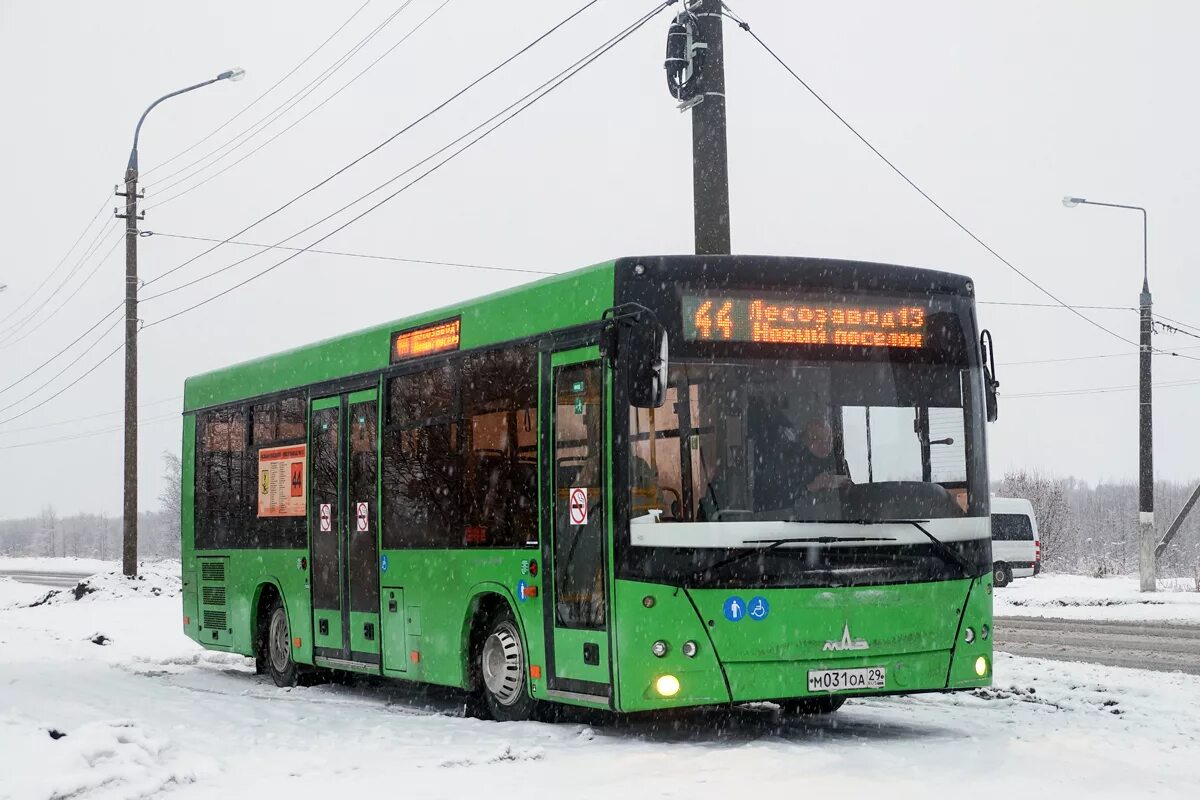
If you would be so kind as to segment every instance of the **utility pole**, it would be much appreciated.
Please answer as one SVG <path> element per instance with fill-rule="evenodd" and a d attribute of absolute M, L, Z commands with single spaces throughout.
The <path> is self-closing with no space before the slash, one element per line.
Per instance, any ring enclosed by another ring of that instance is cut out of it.
<path fill-rule="evenodd" d="M 138 175 L 136 142 L 125 174 L 125 191 L 115 193 L 125 198 L 125 213 L 115 215 L 126 220 L 125 322 L 124 469 L 122 570 L 125 576 L 135 576 L 137 572 L 137 445 L 138 439 L 137 422 L 137 342 L 138 324 L 137 307 L 138 277 L 137 260 L 138 220 L 145 216 L 139 217 L 137 209 L 137 183 Z"/>
<path fill-rule="evenodd" d="M 1093 201 L 1078 197 L 1063 197 L 1063 205 L 1070 208 L 1083 204 L 1138 211 L 1143 217 L 1143 283 L 1139 299 L 1140 320 L 1139 367 L 1139 515 L 1138 528 L 1140 589 L 1144 592 L 1156 592 L 1156 549 L 1154 515 L 1152 400 L 1152 337 L 1153 331 L 1152 298 L 1148 283 L 1148 225 L 1146 208 L 1137 206 Z"/>
<path fill-rule="evenodd" d="M 116 195 L 125 198 L 125 212 L 115 209 L 116 216 L 126 220 L 125 331 L 125 365 L 123 519 L 122 569 L 125 576 L 134 577 L 137 573 L 138 506 L 137 501 L 137 337 L 139 326 L 137 313 L 138 297 L 137 243 L 138 239 L 137 222 L 145 216 L 139 217 L 137 209 L 138 147 L 141 128 L 149 112 L 166 99 L 224 80 L 239 81 L 246 73 L 240 68 L 234 68 L 206 81 L 166 94 L 155 101 L 143 112 L 137 124 L 125 175 L 125 192 L 116 191 Z"/>
<path fill-rule="evenodd" d="M 727 127 L 723 44 L 722 8 L 720 0 L 698 0 L 690 7 L 698 22 L 698 38 L 707 45 L 702 69 L 700 102 L 692 107 L 693 183 L 695 250 L 698 255 L 731 253 L 730 210 L 728 179 Z"/>

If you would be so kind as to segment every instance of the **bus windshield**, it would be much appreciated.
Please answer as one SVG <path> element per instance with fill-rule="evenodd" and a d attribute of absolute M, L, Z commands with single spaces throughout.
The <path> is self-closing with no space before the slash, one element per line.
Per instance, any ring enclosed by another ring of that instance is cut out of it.
<path fill-rule="evenodd" d="M 735 547 L 801 529 L 760 523 L 813 523 L 800 531 L 810 538 L 835 529 L 827 523 L 883 523 L 895 521 L 938 521 L 985 515 L 986 475 L 972 461 L 981 437 L 977 381 L 968 365 L 879 360 L 824 360 L 737 359 L 676 362 L 672 365 L 666 403 L 659 409 L 629 409 L 629 512 L 633 544 L 675 547 Z"/>

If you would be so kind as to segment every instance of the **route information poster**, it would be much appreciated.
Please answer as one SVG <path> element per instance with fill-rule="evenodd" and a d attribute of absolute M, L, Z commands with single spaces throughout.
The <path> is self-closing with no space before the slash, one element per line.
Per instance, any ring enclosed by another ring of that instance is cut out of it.
<path fill-rule="evenodd" d="M 287 517 L 306 516 L 306 444 L 261 449 L 259 453 L 258 517 Z"/>

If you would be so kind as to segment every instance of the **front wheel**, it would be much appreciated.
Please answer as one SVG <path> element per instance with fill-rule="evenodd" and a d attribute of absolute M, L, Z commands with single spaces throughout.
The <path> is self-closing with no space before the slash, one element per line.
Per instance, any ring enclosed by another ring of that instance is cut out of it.
<path fill-rule="evenodd" d="M 476 656 L 476 667 L 479 680 L 479 687 L 484 699 L 488 716 L 497 721 L 513 721 L 529 719 L 533 712 L 534 700 L 528 693 L 525 679 L 526 661 L 522 640 L 514 618 L 507 608 L 492 617 L 487 626 Z"/>
<path fill-rule="evenodd" d="M 1008 565 L 1002 562 L 996 562 L 993 568 L 993 585 L 997 588 L 1002 588 L 1008 585 L 1012 581 L 1013 577 L 1011 569 Z"/>
<path fill-rule="evenodd" d="M 835 713 L 845 702 L 846 698 L 842 696 L 831 695 L 829 696 L 798 698 L 776 701 L 780 708 L 782 713 L 789 715 L 821 715 Z"/>

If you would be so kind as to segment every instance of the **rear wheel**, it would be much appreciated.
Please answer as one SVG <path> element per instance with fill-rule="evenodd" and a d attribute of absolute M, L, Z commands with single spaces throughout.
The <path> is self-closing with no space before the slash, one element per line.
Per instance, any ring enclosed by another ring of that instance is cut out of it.
<path fill-rule="evenodd" d="M 1008 585 L 1012 581 L 1013 577 L 1011 569 L 1008 565 L 1002 562 L 996 562 L 993 568 L 993 585 L 998 588 L 1002 588 Z"/>
<path fill-rule="evenodd" d="M 496 721 L 512 721 L 529 719 L 533 712 L 534 700 L 528 693 L 525 679 L 526 659 L 523 643 L 513 615 L 505 608 L 492 616 L 476 649 L 475 664 L 479 690 L 484 700 L 482 711 Z"/>
<path fill-rule="evenodd" d="M 265 658 L 265 670 L 279 687 L 291 687 L 297 685 L 300 669 L 293 659 L 290 629 L 287 613 L 281 599 L 275 598 L 267 615 L 266 640 L 263 647 Z"/>
<path fill-rule="evenodd" d="M 843 696 L 830 695 L 829 696 L 798 698 L 776 701 L 780 708 L 782 713 L 790 715 L 820 715 L 833 713 L 840 709 L 847 699 Z"/>

